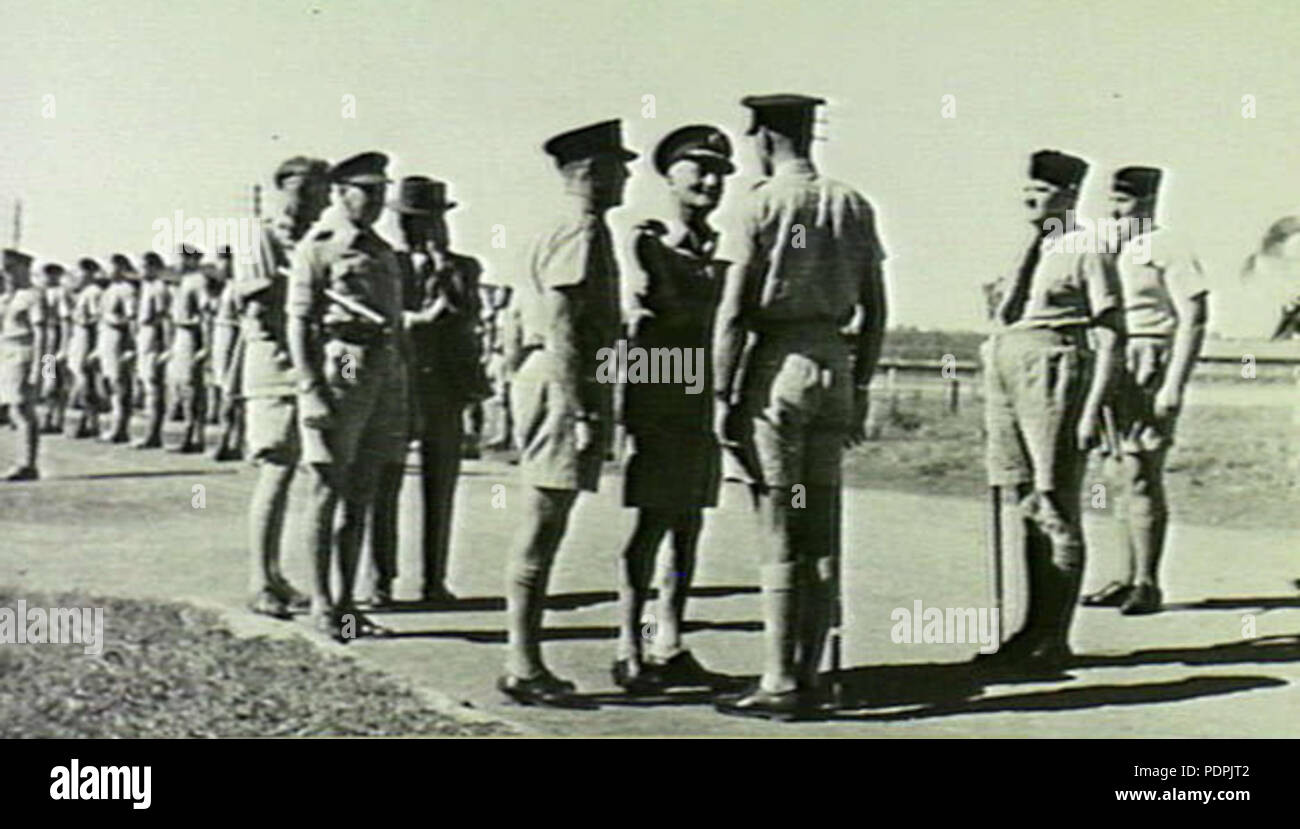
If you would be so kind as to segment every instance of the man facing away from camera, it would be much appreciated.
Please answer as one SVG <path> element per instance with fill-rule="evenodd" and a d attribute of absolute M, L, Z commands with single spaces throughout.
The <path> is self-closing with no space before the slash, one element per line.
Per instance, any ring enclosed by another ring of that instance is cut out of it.
<path fill-rule="evenodd" d="M 811 158 L 815 109 L 824 100 L 800 95 L 764 95 L 741 100 L 751 111 L 750 134 L 766 177 L 747 195 L 736 227 L 724 229 L 717 256 L 730 262 L 716 324 L 714 358 L 718 432 L 728 444 L 753 444 L 763 484 L 759 497 L 760 513 L 768 531 L 760 569 L 764 623 L 764 661 L 759 683 L 738 697 L 719 699 L 717 709 L 724 714 L 779 719 L 795 718 L 821 703 L 820 668 L 838 591 L 841 465 L 844 449 L 863 440 L 869 385 L 879 356 L 886 320 L 882 249 L 871 204 L 854 189 L 821 175 Z"/>

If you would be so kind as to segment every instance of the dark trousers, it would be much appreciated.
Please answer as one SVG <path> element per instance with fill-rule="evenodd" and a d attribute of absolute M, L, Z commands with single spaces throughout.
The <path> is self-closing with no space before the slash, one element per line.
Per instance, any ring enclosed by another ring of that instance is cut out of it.
<path fill-rule="evenodd" d="M 423 564 L 423 590 L 428 591 L 445 587 L 454 508 L 454 496 L 461 463 L 463 431 L 462 413 L 463 405 L 460 401 L 444 399 L 432 394 L 418 394 L 416 402 L 419 409 L 420 474 L 423 498 L 423 514 L 421 545 Z"/>

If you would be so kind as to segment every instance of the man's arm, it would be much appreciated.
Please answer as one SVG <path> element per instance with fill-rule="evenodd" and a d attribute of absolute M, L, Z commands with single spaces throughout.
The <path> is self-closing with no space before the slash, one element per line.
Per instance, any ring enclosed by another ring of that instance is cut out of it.
<path fill-rule="evenodd" d="M 861 388 L 869 386 L 881 355 L 888 314 L 882 263 L 875 259 L 868 267 L 863 283 L 859 306 L 855 311 L 855 321 L 861 318 L 861 330 L 852 333 L 856 334 L 854 375 L 855 386 Z"/>
<path fill-rule="evenodd" d="M 732 402 L 736 375 L 739 369 L 746 342 L 748 332 L 744 322 L 746 297 L 750 293 L 748 261 L 733 262 L 727 269 L 716 319 L 714 339 L 714 365 L 715 393 L 725 404 Z"/>
<path fill-rule="evenodd" d="M 29 320 L 33 334 L 33 348 L 32 353 L 35 357 L 30 373 L 29 382 L 35 387 L 39 389 L 41 385 L 45 363 L 47 338 L 46 329 L 44 297 L 33 292 L 29 312 Z"/>
<path fill-rule="evenodd" d="M 326 425 L 331 409 L 322 363 L 315 356 L 320 353 L 313 324 L 313 314 L 317 304 L 313 259 L 305 243 L 295 251 L 288 279 L 286 306 L 286 336 L 290 358 L 299 382 L 298 396 L 300 416 L 304 425 L 313 428 L 322 428 Z"/>
<path fill-rule="evenodd" d="M 1158 390 L 1154 403 L 1154 413 L 1158 420 L 1175 413 L 1181 408 L 1183 391 L 1199 356 L 1204 342 L 1208 318 L 1208 295 L 1204 292 L 1188 297 L 1176 292 L 1171 296 L 1178 318 L 1177 327 L 1174 334 L 1170 360 L 1162 387 Z"/>

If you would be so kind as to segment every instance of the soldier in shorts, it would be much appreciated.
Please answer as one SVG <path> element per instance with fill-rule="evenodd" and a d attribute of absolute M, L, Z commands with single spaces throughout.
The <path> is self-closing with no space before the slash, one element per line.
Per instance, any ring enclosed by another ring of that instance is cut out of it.
<path fill-rule="evenodd" d="M 341 641 L 380 630 L 355 608 L 353 589 L 365 525 L 382 465 L 403 462 L 407 447 L 406 388 L 399 340 L 402 311 L 401 273 L 392 248 L 371 227 L 384 208 L 387 157 L 379 153 L 364 153 L 336 164 L 328 174 L 336 189 L 337 204 L 307 234 L 294 251 L 286 305 L 290 354 L 299 379 L 298 406 L 302 459 L 309 476 L 305 522 L 314 565 L 311 611 L 314 627 Z M 331 597 L 330 574 L 336 556 L 342 576 L 339 596 Z M 335 513 L 341 502 L 343 519 L 335 533 Z"/>
<path fill-rule="evenodd" d="M 68 377 L 66 361 L 72 294 L 64 267 L 56 263 L 46 263 L 41 270 L 44 280 L 42 292 L 45 303 L 45 340 L 47 357 L 41 371 L 42 375 L 41 398 L 45 408 L 41 423 L 41 434 L 59 434 L 63 431 L 68 395 Z"/>
<path fill-rule="evenodd" d="M 99 433 L 99 416 L 101 404 L 97 350 L 98 325 L 101 312 L 102 298 L 107 282 L 107 276 L 93 258 L 83 258 L 79 263 L 81 283 L 73 298 L 67 353 L 67 362 L 71 386 L 69 402 L 80 410 L 75 427 L 69 426 L 69 437 L 81 439 L 96 437 Z"/>
<path fill-rule="evenodd" d="M 329 202 L 328 167 L 326 161 L 298 156 L 280 163 L 273 180 L 282 200 L 279 213 L 264 220 L 255 251 L 240 252 L 228 290 L 231 306 L 228 312 L 239 321 L 241 344 L 233 339 L 226 347 L 226 362 L 238 361 L 232 372 L 240 381 L 227 392 L 244 400 L 248 450 L 258 474 L 249 509 L 250 610 L 277 618 L 288 618 L 292 609 L 305 609 L 308 599 L 287 581 L 281 568 L 281 550 L 291 487 L 301 455 L 296 408 L 296 382 L 288 345 L 286 309 L 288 271 L 294 250 Z"/>
<path fill-rule="evenodd" d="M 1052 149 L 1033 154 L 1024 191 L 1027 223 L 1025 251 L 1018 269 L 994 284 L 989 293 L 996 331 L 982 346 L 985 378 L 988 481 L 991 486 L 1014 487 L 1023 520 L 1023 550 L 1028 582 L 1028 605 L 1023 626 L 994 652 L 975 658 L 980 669 L 1056 674 L 1070 661 L 1069 633 L 1080 586 L 1085 555 L 1081 511 L 1081 492 L 1088 451 L 1099 443 L 1103 404 L 1117 367 L 1122 325 L 1122 300 L 1114 270 L 1099 249 L 1088 250 L 1087 235 L 1074 232 L 1073 212 L 1088 166 L 1084 160 Z"/>
<path fill-rule="evenodd" d="M 217 461 L 242 460 L 242 447 L 244 440 L 244 403 L 240 390 L 246 343 L 240 338 L 240 299 L 236 291 L 233 265 L 228 255 L 224 260 L 230 269 L 220 295 L 213 323 L 213 383 L 219 387 L 218 404 L 218 421 L 222 428 L 213 459 Z"/>
<path fill-rule="evenodd" d="M 764 602 L 764 665 L 759 683 L 738 697 L 719 699 L 716 709 L 729 715 L 793 719 L 818 706 L 822 697 L 819 674 L 837 591 L 841 466 L 843 449 L 864 439 L 868 387 L 879 355 L 886 319 L 883 262 L 885 256 L 870 203 L 854 189 L 820 174 L 811 158 L 814 112 L 824 100 L 795 94 L 743 98 L 753 115 L 749 130 L 765 175 L 743 202 L 736 227 L 724 229 L 716 256 L 730 262 L 716 324 L 714 352 L 717 432 L 725 442 L 752 443 L 765 487 L 759 491 L 760 512 L 770 532 L 759 572 Z"/>
<path fill-rule="evenodd" d="M 42 357 L 45 353 L 45 302 L 41 289 L 32 286 L 30 271 L 33 257 L 13 249 L 4 249 L 3 254 L 4 287 L 0 299 L 0 404 L 8 406 L 19 432 L 19 444 L 15 465 L 0 477 L 3 481 L 25 481 L 38 479 L 37 460 L 39 437 L 36 404 L 41 384 Z"/>
<path fill-rule="evenodd" d="M 164 410 L 163 357 L 168 339 L 170 292 L 161 277 L 165 264 L 157 252 L 149 251 L 142 257 L 143 275 L 137 318 L 136 342 L 138 347 L 137 377 L 144 390 L 147 425 L 145 435 L 134 446 L 139 449 L 161 448 Z"/>
<path fill-rule="evenodd" d="M 135 268 L 124 254 L 114 254 L 111 260 L 113 268 L 109 283 L 102 296 L 98 326 L 97 347 L 103 387 L 111 407 L 111 422 L 108 431 L 101 436 L 102 440 L 112 443 L 127 443 L 129 439 L 129 424 L 132 408 L 132 379 L 135 356 L 135 345 L 131 329 L 137 314 L 135 288 L 131 277 L 135 274 Z"/>
<path fill-rule="evenodd" d="M 534 241 L 516 295 L 520 313 L 519 348 L 511 400 L 521 454 L 519 466 L 526 488 L 523 520 L 508 559 L 505 585 L 507 640 L 505 671 L 497 683 L 502 693 L 523 704 L 572 705 L 573 683 L 557 678 L 543 662 L 541 649 L 542 617 L 551 569 L 579 491 L 596 492 L 613 415 L 613 385 L 595 380 L 599 350 L 615 346 L 619 331 L 618 271 L 605 212 L 621 203 L 628 172 L 625 165 L 637 155 L 623 147 L 619 121 L 606 121 L 556 136 L 544 145 L 564 179 L 567 203 Z"/>
<path fill-rule="evenodd" d="M 181 280 L 175 291 L 172 307 L 173 339 L 166 371 L 166 380 L 169 393 L 182 404 L 185 424 L 184 437 L 171 451 L 186 454 L 201 454 L 205 449 L 205 418 L 206 396 L 204 388 L 204 366 L 210 356 L 210 342 L 205 338 L 209 279 L 200 266 L 203 254 L 197 247 L 187 244 L 182 246 Z"/>
<path fill-rule="evenodd" d="M 1161 610 L 1162 598 L 1158 572 L 1169 518 L 1163 478 L 1164 462 L 1172 442 L 1184 391 L 1203 344 L 1208 316 L 1208 286 L 1201 266 L 1189 245 L 1155 220 L 1161 170 L 1149 167 L 1127 167 L 1115 172 L 1111 189 L 1112 215 L 1117 220 L 1151 230 L 1134 234 L 1118 234 L 1123 243 L 1114 260 L 1123 294 L 1126 343 L 1113 402 L 1120 446 L 1111 448 L 1109 471 L 1117 488 L 1116 509 L 1127 566 L 1126 578 L 1111 582 L 1083 599 L 1083 605 L 1118 606 L 1124 615 L 1152 614 Z"/>

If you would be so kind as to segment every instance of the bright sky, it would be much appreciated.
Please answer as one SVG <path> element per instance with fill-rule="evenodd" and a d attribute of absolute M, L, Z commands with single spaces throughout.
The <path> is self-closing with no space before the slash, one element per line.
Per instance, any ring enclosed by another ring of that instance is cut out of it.
<path fill-rule="evenodd" d="M 894 324 L 973 329 L 983 320 L 978 285 L 1015 260 L 1021 177 L 1028 153 L 1046 146 L 1080 153 L 1095 163 L 1084 211 L 1099 211 L 1109 169 L 1131 163 L 1152 163 L 1171 170 L 1163 217 L 1191 238 L 1212 273 L 1219 327 L 1241 316 L 1240 263 L 1274 219 L 1300 210 L 1300 76 L 1295 55 L 1300 9 L 1290 0 L 1247 3 L 1185 2 L 832 2 L 828 0 L 526 0 L 197 2 L 190 0 L 60 3 L 0 2 L 4 83 L 0 88 L 0 238 L 7 244 L 13 200 L 24 200 L 23 247 L 64 261 L 121 250 L 137 256 L 150 246 L 154 220 L 175 215 L 219 218 L 247 215 L 251 183 L 266 182 L 280 159 L 302 153 L 336 160 L 369 148 L 390 153 L 392 177 L 420 173 L 447 179 L 460 206 L 451 216 L 457 247 L 507 275 L 559 184 L 539 145 L 555 132 L 611 117 L 623 117 L 627 143 L 647 157 L 660 136 L 685 123 L 710 122 L 729 130 L 742 147 L 733 197 L 757 166 L 742 134 L 747 118 L 737 99 L 750 92 L 799 91 L 827 97 L 815 158 L 825 173 L 856 186 L 876 204 L 888 252 Z M 647 162 L 637 161 L 625 206 L 610 216 L 616 232 L 665 211 L 664 188 Z M 942 96 L 955 95 L 956 118 L 941 117 Z M 491 247 L 493 225 L 504 225 L 506 248 Z M 1255 95 L 1256 118 L 1242 117 L 1244 95 Z M 342 117 L 347 95 L 355 97 L 355 118 Z"/>

